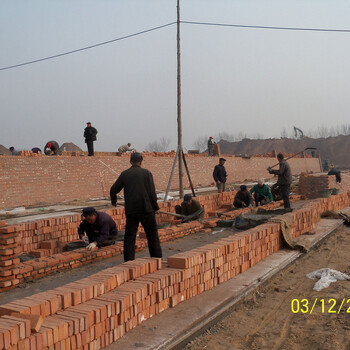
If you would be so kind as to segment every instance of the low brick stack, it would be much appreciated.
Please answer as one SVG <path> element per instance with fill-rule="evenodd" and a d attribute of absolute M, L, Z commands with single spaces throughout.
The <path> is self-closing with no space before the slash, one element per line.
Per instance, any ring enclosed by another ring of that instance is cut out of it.
<path fill-rule="evenodd" d="M 176 254 L 168 258 L 168 264 L 161 266 L 159 259 L 138 259 L 100 272 L 92 276 L 44 293 L 38 294 L 0 306 L 0 349 L 75 349 L 100 349 L 117 340 L 130 330 L 149 318 L 163 311 L 216 286 L 245 271 L 282 247 L 282 237 L 279 223 L 268 223 L 189 251 Z M 303 208 L 292 212 L 295 236 L 300 235 L 308 227 L 318 221 L 322 212 L 330 208 L 349 204 L 349 199 L 345 193 L 331 198 L 314 200 Z M 26 321 L 20 318 L 22 314 L 40 315 L 45 318 L 38 333 L 29 333 Z M 12 312 L 21 313 L 15 317 L 11 316 Z"/>
<path fill-rule="evenodd" d="M 169 257 L 167 261 L 169 267 L 183 269 L 186 277 L 184 281 L 186 285 L 193 286 L 189 293 L 195 295 L 207 290 L 211 289 L 217 285 L 226 281 L 243 272 L 256 264 L 268 256 L 278 251 L 282 246 L 282 238 L 280 234 L 280 225 L 272 223 L 259 226 L 258 230 L 254 228 L 227 238 L 222 239 L 214 243 L 203 246 L 184 253 L 179 253 Z M 187 292 L 184 299 L 188 299 L 188 294 Z"/>
<path fill-rule="evenodd" d="M 42 242 L 47 241 L 57 241 L 56 245 L 57 251 L 61 251 L 65 244 L 74 241 L 78 238 L 77 233 L 77 229 L 81 221 L 80 213 L 73 215 L 37 220 L 25 223 L 8 226 L 14 228 L 22 240 L 21 245 L 24 252 L 29 252 L 47 248 L 42 247 Z M 232 204 L 235 192 L 224 192 L 226 193 L 201 196 L 196 198 L 204 208 L 206 213 L 217 209 L 226 204 Z M 116 222 L 118 230 L 124 230 L 126 222 L 125 212 L 122 206 L 117 208 L 102 210 L 110 215 Z M 160 210 L 168 212 L 175 213 L 175 206 L 182 203 L 179 199 L 178 201 L 159 202 Z M 159 213 L 156 217 L 158 223 L 167 222 L 174 224 L 180 222 L 173 216 Z M 36 252 L 39 256 L 41 252 Z M 45 255 L 44 251 L 41 255 Z"/>
<path fill-rule="evenodd" d="M 0 227 L 0 291 L 6 290 L 12 288 L 20 282 L 16 277 L 18 273 L 18 268 L 20 261 L 18 255 L 21 251 L 20 242 L 21 240 L 19 236 L 14 227 Z"/>
<path fill-rule="evenodd" d="M 319 191 L 325 191 L 329 189 L 330 189 L 330 184 L 329 177 L 330 176 L 326 175 L 301 174 L 299 179 L 298 190 L 299 194 L 304 195 L 308 198 L 311 199 L 316 198 L 320 196 Z"/>

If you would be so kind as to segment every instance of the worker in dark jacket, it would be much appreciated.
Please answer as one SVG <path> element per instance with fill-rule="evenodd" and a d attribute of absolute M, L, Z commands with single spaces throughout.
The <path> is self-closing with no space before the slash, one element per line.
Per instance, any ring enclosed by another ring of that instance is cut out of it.
<path fill-rule="evenodd" d="M 112 205 L 116 205 L 117 200 L 116 195 L 124 188 L 126 223 L 124 243 L 124 261 L 135 260 L 135 249 L 136 235 L 140 221 L 144 228 L 148 242 L 148 246 L 151 257 L 162 257 L 157 225 L 155 217 L 155 213 L 159 208 L 152 174 L 148 170 L 141 168 L 143 158 L 140 153 L 136 152 L 131 154 L 130 161 L 132 167 L 122 172 L 117 180 L 111 188 L 110 193 L 111 201 Z"/>
<path fill-rule="evenodd" d="M 278 170 L 274 170 L 270 167 L 267 169 L 271 175 L 272 174 L 278 175 L 277 185 L 279 186 L 280 192 L 281 193 L 284 204 L 284 208 L 290 208 L 290 199 L 289 201 L 290 186 L 292 183 L 292 174 L 291 169 L 289 165 L 284 159 L 284 157 L 282 153 L 277 154 L 277 158 L 279 162 L 279 168 Z"/>
<path fill-rule="evenodd" d="M 79 227 L 78 230 L 79 237 L 87 244 L 88 244 L 87 249 L 93 250 L 96 246 L 101 247 L 111 245 L 116 241 L 118 232 L 116 224 L 114 220 L 107 213 L 101 212 L 96 211 L 96 209 L 92 207 L 88 207 L 83 209 L 82 214 L 82 218 L 84 218 Z M 83 235 L 86 231 L 87 236 Z"/>
<path fill-rule="evenodd" d="M 247 190 L 247 186 L 246 185 L 242 185 L 241 184 L 240 189 L 236 194 L 235 196 L 233 206 L 234 204 L 235 208 L 239 208 L 252 207 L 253 205 L 253 201 L 251 193 Z"/>
<path fill-rule="evenodd" d="M 337 184 L 338 183 L 341 183 L 341 173 L 340 171 L 335 169 L 333 164 L 332 163 L 329 167 L 330 169 L 328 173 L 329 177 L 331 175 L 335 175 L 336 179 Z"/>
<path fill-rule="evenodd" d="M 213 177 L 216 183 L 218 189 L 218 193 L 221 193 L 225 191 L 225 185 L 227 177 L 227 174 L 224 165 L 226 161 L 226 159 L 222 158 L 219 159 L 219 164 L 215 166 L 213 173 Z"/>
<path fill-rule="evenodd" d="M 94 147 L 93 142 L 97 140 L 97 138 L 96 136 L 98 132 L 97 132 L 96 128 L 95 128 L 91 126 L 91 122 L 87 122 L 87 126 L 84 130 L 84 134 L 83 136 L 85 139 L 85 143 L 87 144 L 88 152 L 88 156 L 94 156 Z"/>
<path fill-rule="evenodd" d="M 44 148 L 44 154 L 49 155 L 57 155 L 59 150 L 59 144 L 55 141 L 52 140 L 52 141 L 47 142 Z"/>
<path fill-rule="evenodd" d="M 195 220 L 199 218 L 204 216 L 204 208 L 202 208 L 199 202 L 193 198 L 191 194 L 185 194 L 184 199 L 180 207 L 180 205 L 176 205 L 175 208 L 176 213 L 182 215 L 186 216 L 190 216 L 190 219 L 184 221 Z"/>

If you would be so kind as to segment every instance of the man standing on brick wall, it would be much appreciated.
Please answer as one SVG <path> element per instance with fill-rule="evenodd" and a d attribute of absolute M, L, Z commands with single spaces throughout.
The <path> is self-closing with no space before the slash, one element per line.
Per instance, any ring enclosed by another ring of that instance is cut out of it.
<path fill-rule="evenodd" d="M 213 137 L 209 137 L 208 142 L 208 156 L 213 156 L 213 149 L 215 144 L 216 144 L 214 140 L 213 141 Z"/>
<path fill-rule="evenodd" d="M 100 247 L 112 245 L 116 242 L 118 232 L 116 224 L 112 217 L 106 213 L 102 212 L 98 212 L 94 207 L 88 207 L 83 209 L 82 214 L 82 218 L 84 218 L 79 227 L 78 232 L 80 239 L 82 239 L 84 243 L 88 244 L 87 248 L 91 250 L 97 247 Z M 86 231 L 87 237 L 84 234 Z"/>
<path fill-rule="evenodd" d="M 227 177 L 227 174 L 224 165 L 226 161 L 226 159 L 222 158 L 219 159 L 219 164 L 215 166 L 213 173 L 213 177 L 216 183 L 218 189 L 218 193 L 221 193 L 225 191 L 225 185 Z"/>
<path fill-rule="evenodd" d="M 91 126 L 91 122 L 87 122 L 87 127 L 85 128 L 83 137 L 85 138 L 85 143 L 87 144 L 88 152 L 88 156 L 94 156 L 94 147 L 93 142 L 97 140 L 97 138 L 96 136 L 98 132 L 97 132 L 96 128 L 95 128 Z"/>
<path fill-rule="evenodd" d="M 148 170 L 141 168 L 143 158 L 140 153 L 136 152 L 131 154 L 130 161 L 132 167 L 122 172 L 117 180 L 111 188 L 110 193 L 111 201 L 112 205 L 116 206 L 117 200 L 117 195 L 123 188 L 124 190 L 126 222 L 124 244 L 124 261 L 135 260 L 135 247 L 137 230 L 140 222 L 144 228 L 148 242 L 148 246 L 151 257 L 162 258 L 162 252 L 159 239 L 157 225 L 155 217 L 155 213 L 159 208 L 152 174 Z"/>
<path fill-rule="evenodd" d="M 277 184 L 279 186 L 282 197 L 284 204 L 284 208 L 290 208 L 290 199 L 289 201 L 290 186 L 292 183 L 292 174 L 291 169 L 289 165 L 284 159 L 284 157 L 282 153 L 277 154 L 277 158 L 279 162 L 279 168 L 278 170 L 274 170 L 270 167 L 267 169 L 271 175 L 272 174 L 278 175 L 278 179 Z"/>

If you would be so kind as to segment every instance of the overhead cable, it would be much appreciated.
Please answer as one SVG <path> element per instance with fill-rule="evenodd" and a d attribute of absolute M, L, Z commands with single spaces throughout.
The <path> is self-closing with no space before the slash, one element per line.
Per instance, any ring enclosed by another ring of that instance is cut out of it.
<path fill-rule="evenodd" d="M 30 61 L 18 64 L 0 68 L 0 71 L 15 68 L 26 65 L 32 64 L 43 61 L 52 59 L 63 56 L 72 54 L 78 52 L 91 49 L 100 46 L 108 44 L 133 37 L 153 31 L 167 27 L 175 24 L 178 22 L 172 22 L 167 24 L 156 27 L 135 33 L 114 39 L 99 43 L 85 47 L 66 52 L 43 58 Z"/>
<path fill-rule="evenodd" d="M 296 27 L 289 27 L 269 26 L 251 25 L 231 24 L 219 23 L 207 22 L 185 21 L 179 21 L 184 24 L 199 25 L 209 26 L 232 27 L 237 28 L 258 29 L 277 30 L 300 31 L 327 32 L 350 33 L 350 29 L 336 29 L 318 28 Z M 160 29 L 176 24 L 178 22 L 171 22 L 166 24 L 128 35 L 96 44 L 81 48 L 47 57 L 13 65 L 0 68 L 0 71 L 11 69 L 44 61 L 75 53 L 82 51 L 91 49 L 100 46 L 109 44 L 118 41 L 126 39 L 143 34 Z"/>
<path fill-rule="evenodd" d="M 269 26 L 251 25 L 229 24 L 219 23 L 203 22 L 185 21 L 181 21 L 181 23 L 186 24 L 212 26 L 233 27 L 240 28 L 263 29 L 280 30 L 301 31 L 305 31 L 326 32 L 338 32 L 349 33 L 350 29 L 337 29 L 317 28 L 295 27 L 287 27 Z"/>

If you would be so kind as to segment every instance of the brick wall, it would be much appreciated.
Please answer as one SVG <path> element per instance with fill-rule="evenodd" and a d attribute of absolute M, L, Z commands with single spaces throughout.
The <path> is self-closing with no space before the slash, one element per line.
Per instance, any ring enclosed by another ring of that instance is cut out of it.
<path fill-rule="evenodd" d="M 52 204 L 65 201 L 89 199 L 109 196 L 109 190 L 119 174 L 130 166 L 128 157 L 105 156 L 101 157 L 74 157 L 70 156 L 48 157 L 9 157 L 1 156 L 0 161 L 0 209 L 5 209 L 36 204 Z M 261 177 L 269 178 L 266 168 L 277 161 L 273 158 L 258 158 L 244 159 L 231 156 L 225 156 L 227 160 L 225 165 L 228 175 L 228 183 L 239 182 L 247 179 L 256 180 Z M 214 167 L 218 162 L 218 157 L 188 156 L 187 161 L 194 186 L 198 185 L 207 186 L 213 183 L 212 173 Z M 174 158 L 170 156 L 158 157 L 146 156 L 143 165 L 153 173 L 157 190 L 165 190 L 167 185 Z M 307 171 L 320 172 L 319 158 L 296 158 L 289 161 L 294 175 Z M 178 185 L 178 177 L 176 169 L 171 188 L 176 189 Z M 185 187 L 190 185 L 185 177 Z"/>
<path fill-rule="evenodd" d="M 89 277 L 46 292 L 40 293 L 21 299 L 0 306 L 0 347 L 6 349 L 70 349 L 98 349 L 106 347 L 120 338 L 145 320 L 183 301 L 209 290 L 243 272 L 279 250 L 282 246 L 281 228 L 279 223 L 268 223 L 186 252 L 173 255 L 167 259 L 167 264 L 163 264 L 157 259 L 138 259 L 107 269 Z M 305 207 L 292 212 L 294 220 L 293 225 L 295 237 L 302 234 L 307 227 L 313 227 L 320 217 L 317 213 L 349 205 L 349 198 L 346 193 L 329 198 L 314 200 Z M 32 333 L 26 325 L 28 315 L 39 315 L 44 318 L 41 328 Z"/>

